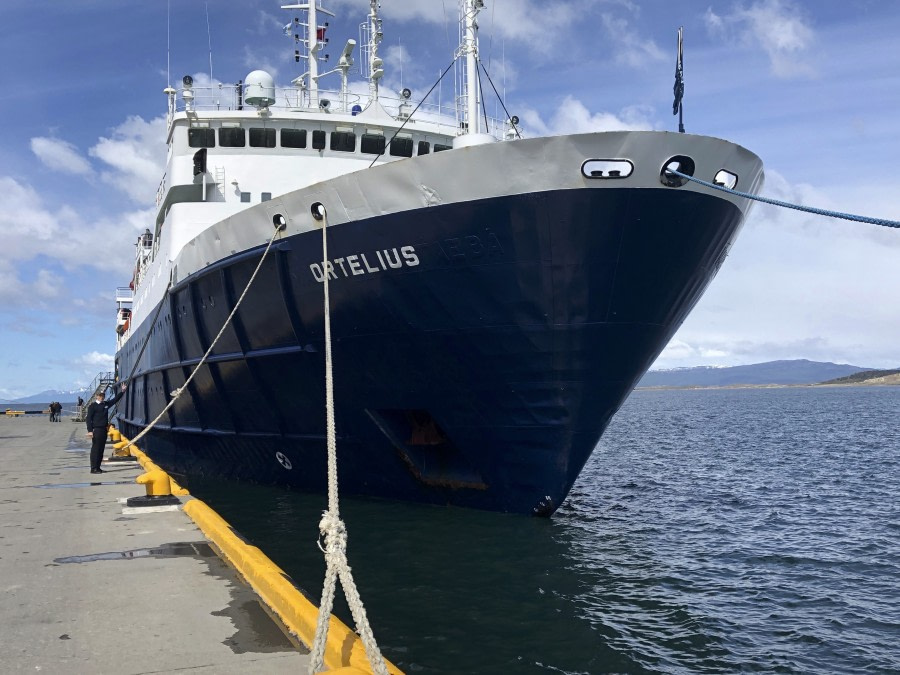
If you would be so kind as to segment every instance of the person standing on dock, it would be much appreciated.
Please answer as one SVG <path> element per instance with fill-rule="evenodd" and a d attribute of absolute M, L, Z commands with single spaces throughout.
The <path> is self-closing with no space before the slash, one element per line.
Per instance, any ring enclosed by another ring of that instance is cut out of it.
<path fill-rule="evenodd" d="M 92 440 L 90 459 L 90 473 L 95 474 L 104 473 L 100 467 L 108 431 L 108 410 L 117 403 L 127 389 L 127 385 L 123 383 L 120 392 L 109 401 L 105 401 L 105 393 L 101 391 L 97 393 L 95 400 L 88 406 L 85 416 L 88 435 Z"/>

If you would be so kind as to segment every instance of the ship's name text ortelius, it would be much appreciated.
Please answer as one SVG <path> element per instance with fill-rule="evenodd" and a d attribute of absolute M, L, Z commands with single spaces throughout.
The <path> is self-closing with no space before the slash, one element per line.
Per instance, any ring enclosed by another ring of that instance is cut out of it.
<path fill-rule="evenodd" d="M 413 246 L 402 246 L 404 247 L 379 250 L 374 252 L 354 254 L 330 260 L 324 262 L 324 271 L 322 263 L 314 263 L 310 264 L 311 273 L 317 282 L 324 282 L 326 271 L 330 279 L 376 273 L 406 266 L 411 267 L 419 265 L 419 259 Z"/>

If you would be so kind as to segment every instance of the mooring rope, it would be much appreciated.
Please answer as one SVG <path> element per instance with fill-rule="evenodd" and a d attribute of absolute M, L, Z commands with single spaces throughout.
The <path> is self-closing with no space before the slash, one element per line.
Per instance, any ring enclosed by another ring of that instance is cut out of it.
<path fill-rule="evenodd" d="M 122 452 L 133 446 L 149 432 L 174 404 L 206 361 L 232 319 L 250 288 L 267 256 L 272 245 L 279 232 L 284 229 L 284 224 L 275 224 L 276 228 L 265 249 L 261 258 L 234 307 L 215 338 L 184 384 L 171 392 L 171 399 L 158 416 L 133 439 L 132 439 L 122 448 Z"/>
<path fill-rule="evenodd" d="M 336 437 L 334 406 L 329 287 L 329 261 L 327 251 L 327 213 L 323 205 L 319 204 L 315 206 L 322 221 L 322 240 L 324 300 L 327 447 L 328 455 L 328 510 L 324 512 L 320 524 L 320 538 L 324 537 L 325 547 L 318 543 L 326 559 L 326 571 L 318 617 L 315 637 L 310 656 L 310 675 L 323 671 L 325 645 L 337 580 L 339 576 L 348 604 L 373 672 L 377 675 L 388 675 L 388 671 L 369 624 L 362 601 L 354 582 L 346 556 L 347 538 L 346 528 L 339 513 Z"/>
<path fill-rule="evenodd" d="M 666 172 L 674 175 L 720 191 L 768 204 L 829 217 L 893 228 L 900 228 L 900 222 L 886 219 L 875 218 L 800 205 L 735 190 L 725 186 L 703 180 L 667 167 Z"/>

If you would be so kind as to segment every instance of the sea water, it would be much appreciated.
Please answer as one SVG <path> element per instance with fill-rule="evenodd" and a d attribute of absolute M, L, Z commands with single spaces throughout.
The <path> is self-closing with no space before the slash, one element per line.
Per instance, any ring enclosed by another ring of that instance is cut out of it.
<path fill-rule="evenodd" d="M 342 514 L 349 532 L 348 556 L 376 638 L 386 656 L 407 673 L 728 673 L 742 671 L 814 673 L 900 673 L 900 387 L 801 388 L 635 391 L 616 416 L 565 503 L 551 520 L 360 499 L 342 499 Z M 267 488 L 203 482 L 192 489 L 292 576 L 318 602 L 325 567 L 316 542 L 324 497 Z M 352 627 L 347 606 L 339 601 L 335 611 Z"/>

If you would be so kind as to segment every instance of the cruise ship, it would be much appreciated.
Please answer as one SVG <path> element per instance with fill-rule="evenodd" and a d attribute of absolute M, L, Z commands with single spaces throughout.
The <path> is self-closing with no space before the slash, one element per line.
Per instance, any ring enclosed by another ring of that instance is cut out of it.
<path fill-rule="evenodd" d="M 341 80 L 334 92 L 320 87 L 330 11 L 317 0 L 283 6 L 300 74 L 284 89 L 265 71 L 253 70 L 239 84 L 200 88 L 186 75 L 180 88 L 167 87 L 167 166 L 159 187 L 156 220 L 138 240 L 133 279 L 118 291 L 116 376 L 130 385 L 118 408 L 118 426 L 164 468 L 189 487 L 194 476 L 212 476 L 321 492 L 326 490 L 325 281 L 328 286 L 339 477 L 342 494 L 549 516 L 561 505 L 611 419 L 715 277 L 751 206 L 750 199 L 691 181 L 687 176 L 750 193 L 759 192 L 763 178 L 761 159 L 742 147 L 721 139 L 675 132 L 629 130 L 530 138 L 514 115 L 490 118 L 481 93 L 493 90 L 479 56 L 478 20 L 483 0 L 461 0 L 454 96 L 448 105 L 384 90 L 380 4 L 373 0 L 357 39 L 347 40 L 331 78 Z M 350 83 L 355 60 L 361 63 L 362 86 Z"/>

